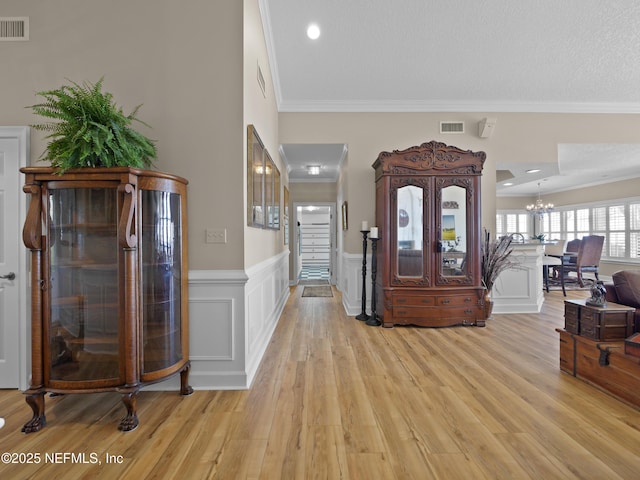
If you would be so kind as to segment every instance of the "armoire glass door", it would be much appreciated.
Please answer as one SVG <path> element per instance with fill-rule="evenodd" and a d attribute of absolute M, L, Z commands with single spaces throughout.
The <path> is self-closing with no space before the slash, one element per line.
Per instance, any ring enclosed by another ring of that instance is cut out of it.
<path fill-rule="evenodd" d="M 469 251 L 467 226 L 468 220 L 466 188 L 456 185 L 448 185 L 440 188 L 440 196 L 441 202 L 439 210 L 439 255 L 440 259 L 438 263 L 441 277 L 468 277 L 469 271 L 467 260 L 467 255 Z"/>
<path fill-rule="evenodd" d="M 396 229 L 396 256 L 397 262 L 396 269 L 398 277 L 416 277 L 421 278 L 425 275 L 424 226 L 423 222 L 424 216 L 424 189 L 414 185 L 407 185 L 397 188 L 397 195 L 396 216 L 397 222 Z"/>

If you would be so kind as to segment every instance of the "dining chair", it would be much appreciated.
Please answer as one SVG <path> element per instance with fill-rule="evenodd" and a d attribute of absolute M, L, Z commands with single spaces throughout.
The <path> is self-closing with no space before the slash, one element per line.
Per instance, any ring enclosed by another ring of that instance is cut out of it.
<path fill-rule="evenodd" d="M 558 270 L 558 277 L 564 296 L 566 296 L 566 291 L 564 281 L 564 277 L 563 258 L 565 253 L 565 249 L 567 244 L 567 240 L 556 240 L 554 244 L 549 244 L 545 245 L 545 254 L 542 259 L 543 269 L 543 275 L 546 291 L 549 292 L 549 268 L 552 267 Z"/>
<path fill-rule="evenodd" d="M 574 261 L 566 256 L 563 265 L 564 272 L 567 276 L 572 272 L 576 273 L 578 282 L 580 287 L 584 287 L 584 282 L 583 273 L 594 273 L 596 281 L 599 281 L 598 271 L 605 237 L 597 235 L 588 235 L 581 239 L 578 251 Z"/>

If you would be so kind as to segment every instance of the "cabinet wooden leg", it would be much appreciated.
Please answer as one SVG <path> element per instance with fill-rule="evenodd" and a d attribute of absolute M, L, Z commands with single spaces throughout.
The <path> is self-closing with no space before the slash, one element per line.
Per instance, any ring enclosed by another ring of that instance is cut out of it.
<path fill-rule="evenodd" d="M 118 428 L 121 431 L 131 431 L 138 427 L 139 422 L 136 411 L 137 411 L 137 391 L 133 392 L 122 394 L 122 400 L 127 410 L 127 414 L 122 420 Z"/>
<path fill-rule="evenodd" d="M 27 433 L 31 433 L 39 431 L 46 425 L 45 408 L 44 392 L 33 393 L 26 396 L 26 401 L 33 411 L 33 417 L 22 427 L 22 432 Z"/>
<path fill-rule="evenodd" d="M 191 395 L 194 391 L 192 387 L 188 383 L 188 378 L 190 370 L 190 362 L 185 365 L 185 366 L 180 373 L 181 388 L 180 391 L 181 395 Z"/>

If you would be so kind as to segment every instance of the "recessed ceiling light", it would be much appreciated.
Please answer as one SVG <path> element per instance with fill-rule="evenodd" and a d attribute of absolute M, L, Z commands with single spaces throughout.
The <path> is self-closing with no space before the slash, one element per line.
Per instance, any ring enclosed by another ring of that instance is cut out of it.
<path fill-rule="evenodd" d="M 527 172 L 525 173 L 536 173 L 541 171 L 541 169 L 530 169 L 525 171 Z"/>
<path fill-rule="evenodd" d="M 320 34 L 320 30 L 318 25 L 316 24 L 310 24 L 307 29 L 307 35 L 310 39 L 315 40 L 319 38 Z"/>
<path fill-rule="evenodd" d="M 507 182 L 502 185 L 504 186 L 511 186 L 514 184 L 511 182 Z"/>
<path fill-rule="evenodd" d="M 318 165 L 311 165 L 307 166 L 308 175 L 319 175 L 320 173 L 320 166 Z"/>

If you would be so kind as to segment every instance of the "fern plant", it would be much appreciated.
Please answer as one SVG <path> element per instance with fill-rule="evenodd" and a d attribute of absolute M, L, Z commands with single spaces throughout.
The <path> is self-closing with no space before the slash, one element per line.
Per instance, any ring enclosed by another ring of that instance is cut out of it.
<path fill-rule="evenodd" d="M 45 101 L 30 107 L 34 113 L 51 120 L 31 126 L 38 130 L 50 132 L 45 138 L 50 140 L 41 159 L 50 161 L 51 165 L 61 174 L 70 169 L 81 167 L 109 167 L 124 166 L 138 168 L 147 168 L 151 166 L 157 154 L 154 142 L 130 127 L 134 121 L 147 125 L 136 117 L 140 106 L 136 107 L 129 115 L 125 115 L 120 107 L 115 104 L 112 94 L 102 91 L 103 78 L 94 84 L 87 82 L 80 84 L 72 82 L 57 89 L 37 92 Z"/>

